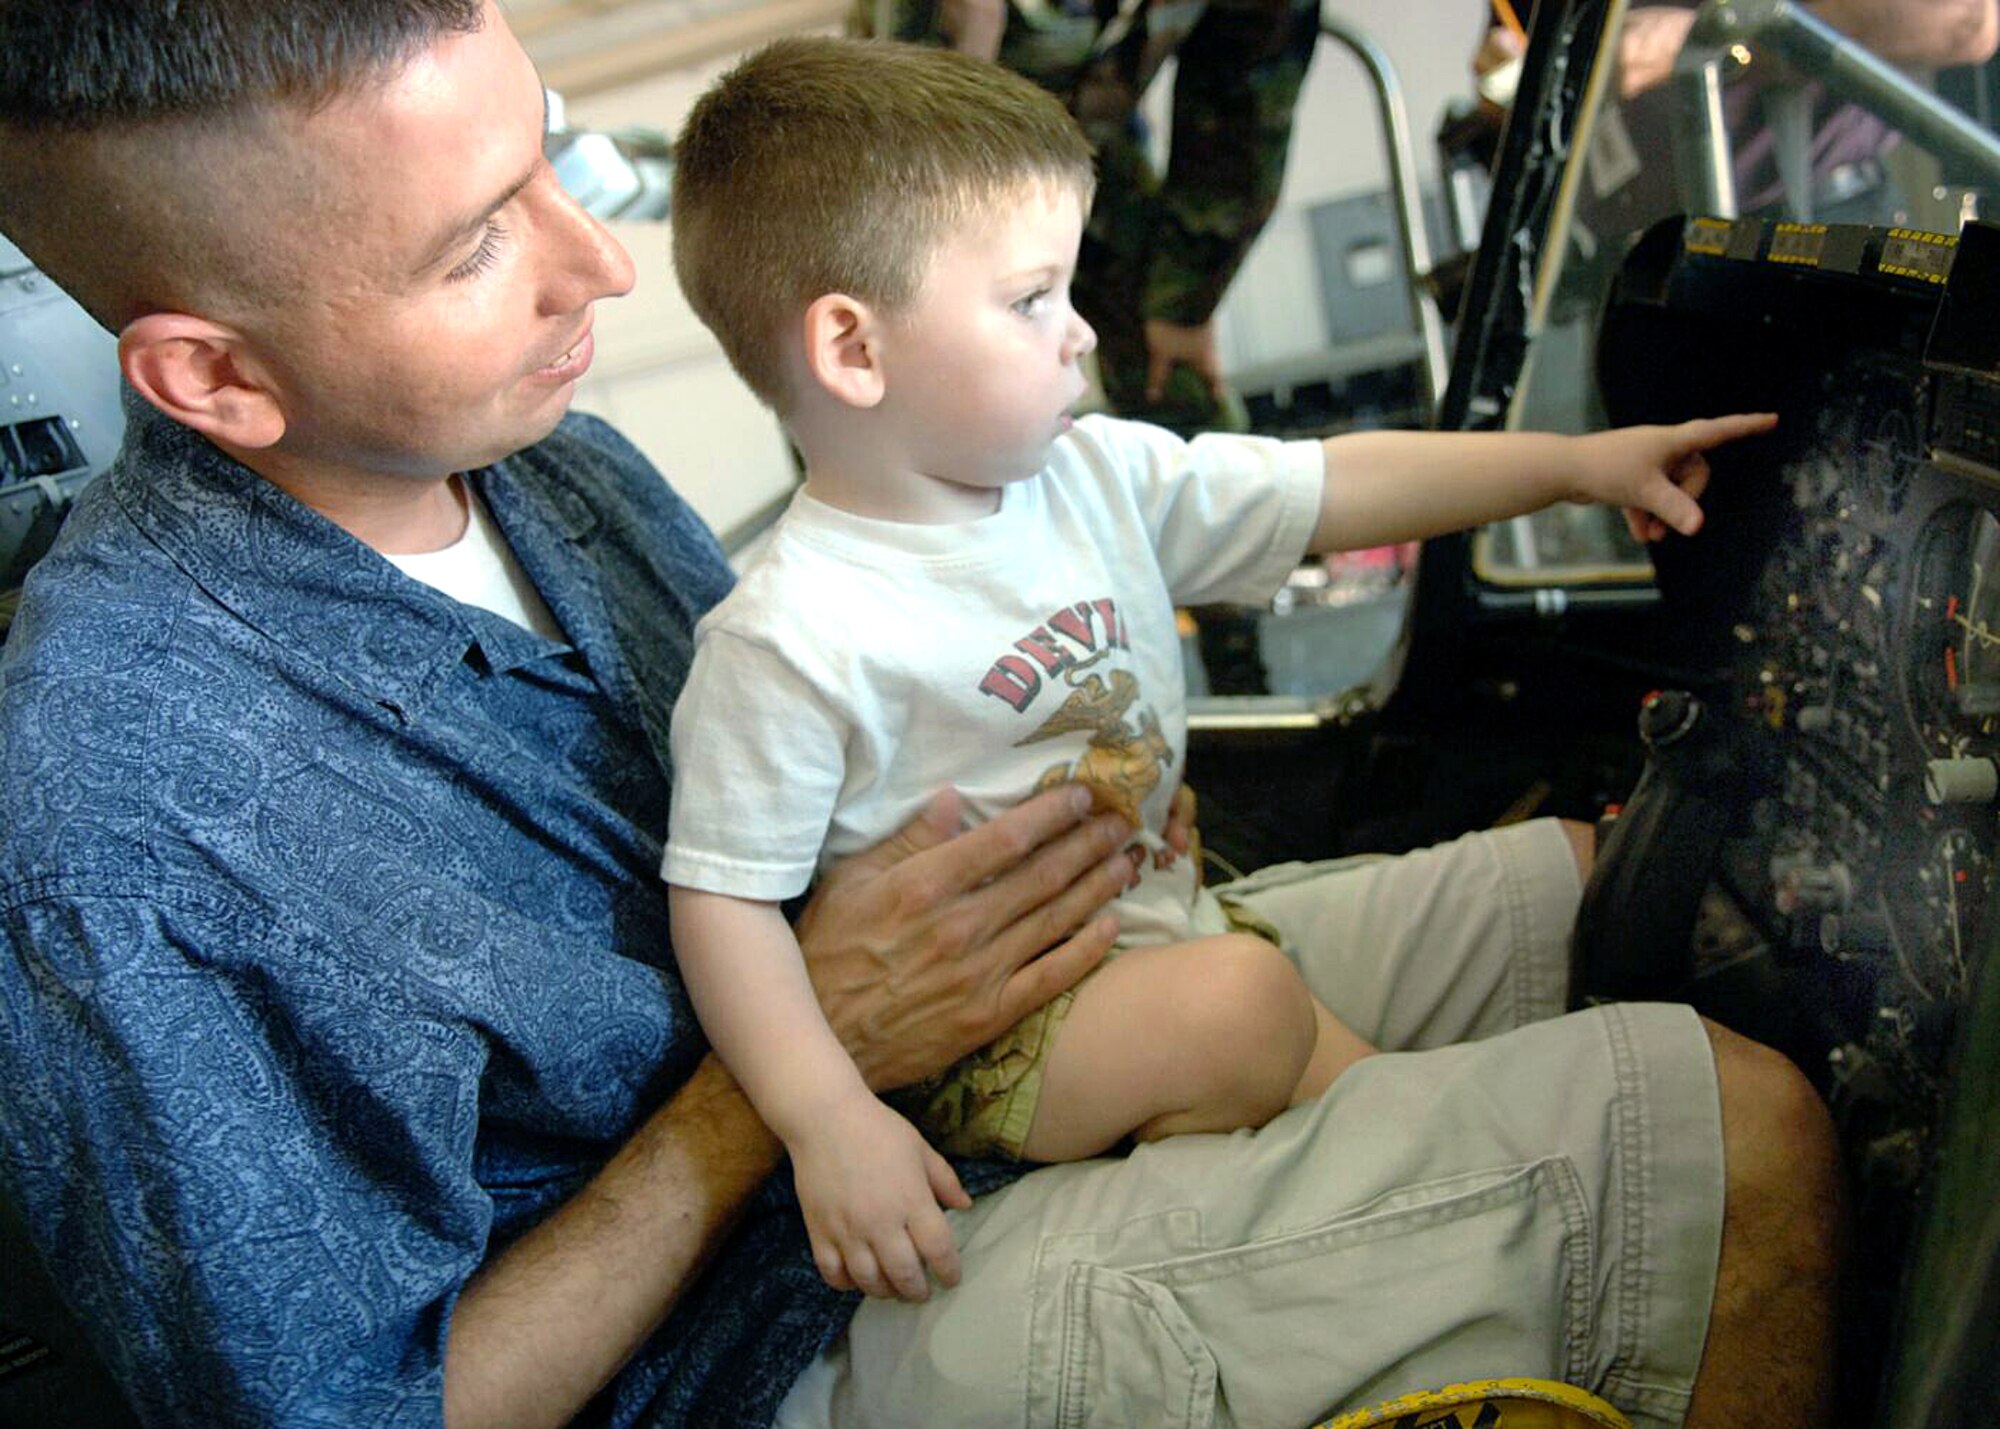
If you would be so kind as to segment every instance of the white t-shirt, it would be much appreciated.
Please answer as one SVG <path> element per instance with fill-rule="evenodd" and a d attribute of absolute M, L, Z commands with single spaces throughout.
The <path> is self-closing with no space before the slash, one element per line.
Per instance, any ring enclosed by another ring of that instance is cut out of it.
<path fill-rule="evenodd" d="M 998 512 L 970 523 L 925 526 L 860 518 L 800 494 L 775 530 L 763 557 L 698 628 L 695 662 L 673 715 L 674 799 L 662 876 L 676 884 L 753 900 L 779 901 L 803 890 L 820 863 L 873 845 L 908 821 L 945 785 L 957 787 L 974 822 L 1018 804 L 1044 780 L 1083 779 L 1157 835 L 1182 776 L 1187 718 L 1176 605 L 1266 601 L 1300 560 L 1316 521 L 1325 464 L 1319 443 L 1217 435 L 1185 442 L 1155 427 L 1091 416 L 1056 443 L 1043 473 L 1003 488 Z M 1187 937 L 1195 874 L 1184 859 L 1168 871 L 1148 869 L 1137 893 L 1118 906 L 1126 939 L 1149 942 Z"/>
<path fill-rule="evenodd" d="M 387 559 L 408 575 L 461 602 L 493 612 L 547 639 L 565 640 L 561 627 L 514 555 L 483 502 L 463 477 L 453 476 L 454 483 L 468 509 L 467 528 L 455 544 L 435 552 L 386 555 Z"/>

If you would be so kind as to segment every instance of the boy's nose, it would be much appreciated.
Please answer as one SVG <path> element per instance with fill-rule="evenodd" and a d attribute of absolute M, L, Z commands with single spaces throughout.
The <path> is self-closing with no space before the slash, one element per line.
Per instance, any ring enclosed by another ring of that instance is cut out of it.
<path fill-rule="evenodd" d="M 1093 328 L 1080 316 L 1072 314 L 1072 326 L 1069 345 L 1069 358 L 1076 361 L 1094 350 L 1097 344 L 1097 338 Z"/>

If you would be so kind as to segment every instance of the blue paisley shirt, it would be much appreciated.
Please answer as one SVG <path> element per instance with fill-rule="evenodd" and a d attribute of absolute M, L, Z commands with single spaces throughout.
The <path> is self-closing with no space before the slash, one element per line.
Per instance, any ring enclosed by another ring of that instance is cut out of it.
<path fill-rule="evenodd" d="M 148 1423 L 437 1425 L 446 1327 L 457 1293 L 480 1262 L 571 1194 L 689 1071 L 707 1048 L 671 964 L 659 853 L 669 805 L 668 725 L 699 617 L 727 591 L 730 572 L 712 537 L 637 451 L 601 422 L 573 414 L 548 440 L 470 477 L 570 640 L 556 643 L 434 592 L 130 394 L 125 452 L 89 489 L 28 585 L 0 667 L 0 1187 L 20 1204 L 57 1282 Z M 788 1177 L 777 1176 L 671 1319 L 585 1416 L 587 1424 L 765 1424 L 796 1375 L 843 1327 L 853 1305 L 814 1273 Z"/>

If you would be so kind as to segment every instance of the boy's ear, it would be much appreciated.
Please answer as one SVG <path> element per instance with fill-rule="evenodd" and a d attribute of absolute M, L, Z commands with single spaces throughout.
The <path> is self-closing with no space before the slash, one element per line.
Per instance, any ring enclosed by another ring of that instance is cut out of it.
<path fill-rule="evenodd" d="M 886 392 L 880 350 L 881 336 L 879 316 L 867 304 L 840 292 L 823 295 L 808 306 L 803 319 L 804 358 L 808 370 L 819 386 L 844 403 L 859 408 L 872 408 L 881 402 Z"/>
<path fill-rule="evenodd" d="M 230 327 L 199 317 L 178 313 L 154 313 L 134 320 L 120 332 L 118 347 L 120 367 L 127 381 L 145 398 L 171 418 L 228 448 L 261 449 L 274 445 L 285 434 L 286 418 L 273 386 L 243 337 Z"/>

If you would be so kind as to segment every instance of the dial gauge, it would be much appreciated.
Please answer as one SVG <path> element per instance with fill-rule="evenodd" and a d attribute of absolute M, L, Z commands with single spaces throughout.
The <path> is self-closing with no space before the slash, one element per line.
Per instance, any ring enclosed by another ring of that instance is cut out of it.
<path fill-rule="evenodd" d="M 2000 731 L 2000 559 L 2000 521 L 1983 509 L 1961 503 L 1944 507 L 1933 516 L 1920 540 L 1911 591 L 1909 705 L 1921 743 L 1929 756 L 1956 755 Z"/>

